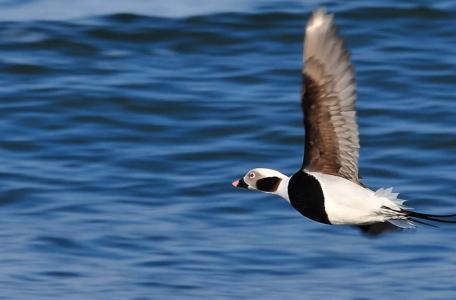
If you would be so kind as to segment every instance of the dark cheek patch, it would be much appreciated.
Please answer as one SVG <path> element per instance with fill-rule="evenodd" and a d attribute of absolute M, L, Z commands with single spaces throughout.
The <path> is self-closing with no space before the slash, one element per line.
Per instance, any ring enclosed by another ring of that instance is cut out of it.
<path fill-rule="evenodd" d="M 256 185 L 257 189 L 262 191 L 269 192 L 275 192 L 277 189 L 281 181 L 281 179 L 277 177 L 266 177 L 268 178 L 263 178 L 258 180 L 256 183 Z"/>

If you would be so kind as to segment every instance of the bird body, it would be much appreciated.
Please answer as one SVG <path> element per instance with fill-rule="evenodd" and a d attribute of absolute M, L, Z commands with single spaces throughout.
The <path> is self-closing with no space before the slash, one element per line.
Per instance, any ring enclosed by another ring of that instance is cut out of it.
<path fill-rule="evenodd" d="M 396 195 L 392 193 L 377 193 L 367 188 L 361 186 L 341 177 L 317 172 L 308 172 L 307 175 L 312 177 L 318 182 L 322 192 L 323 199 L 319 199 L 323 204 L 329 223 L 335 225 L 342 225 L 346 224 L 359 225 L 371 224 L 378 222 L 384 222 L 388 219 L 385 212 L 385 207 L 392 211 L 399 211 L 403 208 L 400 202 L 396 199 Z M 293 201 L 302 201 L 302 199 L 297 199 Z M 395 217 L 400 218 L 400 213 Z M 292 200 L 294 195 L 290 195 Z M 294 190 L 292 186 L 290 190 Z M 383 191 L 384 189 L 378 190 Z"/>
<path fill-rule="evenodd" d="M 421 220 L 450 223 L 456 223 L 456 215 L 432 215 L 413 212 L 402 205 L 404 201 L 397 199 L 398 194 L 389 189 L 372 190 L 361 183 L 358 173 L 359 139 L 355 105 L 356 99 L 356 87 L 353 68 L 350 62 L 350 57 L 343 40 L 339 37 L 331 15 L 326 14 L 323 9 L 317 9 L 311 16 L 306 26 L 303 56 L 301 105 L 304 116 L 303 123 L 305 131 L 303 164 L 297 172 L 289 177 L 275 170 L 261 168 L 251 169 L 242 179 L 232 182 L 234 186 L 278 195 L 287 200 L 301 215 L 318 222 L 333 225 L 357 225 L 365 232 L 375 234 L 395 228 L 411 228 L 417 223 L 429 225 Z"/>

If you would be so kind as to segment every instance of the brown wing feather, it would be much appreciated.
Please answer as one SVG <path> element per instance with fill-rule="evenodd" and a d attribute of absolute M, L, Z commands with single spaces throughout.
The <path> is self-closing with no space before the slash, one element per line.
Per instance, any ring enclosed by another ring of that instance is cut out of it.
<path fill-rule="evenodd" d="M 301 102 L 304 114 L 304 124 L 306 132 L 305 145 L 305 154 L 303 164 L 304 169 L 343 177 L 359 184 L 358 171 L 359 141 L 356 119 L 355 104 L 356 96 L 354 74 L 348 53 L 341 38 L 337 34 L 336 29 L 332 22 L 332 17 L 328 15 L 322 10 L 316 10 L 307 24 L 304 52 L 303 87 Z"/>

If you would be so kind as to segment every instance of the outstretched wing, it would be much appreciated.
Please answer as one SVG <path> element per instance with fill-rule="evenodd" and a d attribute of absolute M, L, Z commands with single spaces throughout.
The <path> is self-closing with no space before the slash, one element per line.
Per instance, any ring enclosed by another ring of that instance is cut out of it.
<path fill-rule="evenodd" d="M 359 141 L 355 107 L 356 93 L 353 67 L 350 63 L 350 58 L 343 41 L 337 34 L 336 28 L 332 21 L 332 16 L 325 13 L 322 8 L 313 13 L 306 27 L 304 51 L 303 82 L 301 102 L 304 114 L 305 138 L 305 151 L 302 169 L 320 172 L 343 177 L 359 184 L 358 171 Z"/>

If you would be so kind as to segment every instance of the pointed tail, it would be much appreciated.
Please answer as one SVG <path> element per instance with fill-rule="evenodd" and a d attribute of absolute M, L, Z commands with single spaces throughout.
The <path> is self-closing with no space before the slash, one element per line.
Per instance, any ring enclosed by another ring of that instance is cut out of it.
<path fill-rule="evenodd" d="M 456 224 L 456 214 L 441 215 L 427 214 L 417 212 L 413 211 L 403 208 L 400 209 L 400 211 L 386 207 L 381 207 L 384 209 L 384 213 L 389 214 L 390 218 L 386 221 L 398 227 L 403 228 L 415 228 L 416 224 L 420 224 L 429 226 L 434 227 L 438 227 L 431 222 L 444 223 L 452 223 Z"/>
<path fill-rule="evenodd" d="M 435 227 L 437 226 L 421 221 L 423 220 L 432 221 L 430 222 L 451 223 L 456 223 L 456 214 L 443 215 L 439 215 L 427 214 L 406 210 L 403 210 L 403 212 L 411 221 L 422 224 Z"/>

